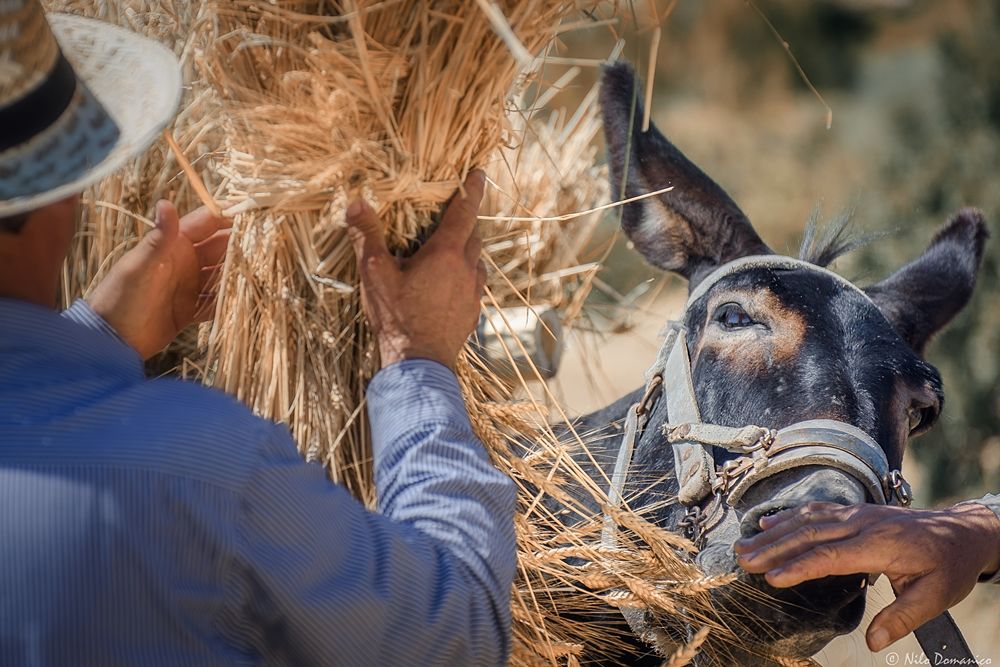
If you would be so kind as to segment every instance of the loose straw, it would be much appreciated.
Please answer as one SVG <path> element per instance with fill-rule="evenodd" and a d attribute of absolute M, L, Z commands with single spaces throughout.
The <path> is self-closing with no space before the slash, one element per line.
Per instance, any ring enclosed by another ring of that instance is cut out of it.
<path fill-rule="evenodd" d="M 646 83 L 644 115 L 642 129 L 644 133 L 648 131 L 650 126 L 650 117 L 658 52 L 662 30 L 658 24 L 654 31 L 650 49 L 648 74 Z"/>
<path fill-rule="evenodd" d="M 190 184 L 202 202 L 215 216 L 222 217 L 222 211 L 219 205 L 209 193 L 200 176 L 186 157 L 178 144 L 174 138 L 169 128 L 163 129 L 163 135 L 167 143 L 185 174 Z"/>
<path fill-rule="evenodd" d="M 674 190 L 674 185 L 665 188 L 608 204 L 585 210 L 559 216 L 537 217 L 495 216 L 478 216 L 479 220 L 518 222 L 560 222 L 570 220 L 617 207 L 656 196 Z"/>
<path fill-rule="evenodd" d="M 155 228 L 157 223 L 143 216 L 128 210 L 121 206 L 110 202 L 99 200 L 93 200 L 89 202 L 96 207 L 109 209 L 132 218 L 151 228 Z"/>
<path fill-rule="evenodd" d="M 815 96 L 818 100 L 826 109 L 826 129 L 831 130 L 833 121 L 833 111 L 822 95 L 812 82 L 791 50 L 789 43 L 783 38 L 773 24 L 759 7 L 751 0 L 747 0 L 748 4 L 759 16 L 785 51 L 801 79 Z"/>
<path fill-rule="evenodd" d="M 514 32 L 506 18 L 498 6 L 488 0 L 476 0 L 479 6 L 486 15 L 493 29 L 505 44 L 522 67 L 528 67 L 534 59 Z"/>

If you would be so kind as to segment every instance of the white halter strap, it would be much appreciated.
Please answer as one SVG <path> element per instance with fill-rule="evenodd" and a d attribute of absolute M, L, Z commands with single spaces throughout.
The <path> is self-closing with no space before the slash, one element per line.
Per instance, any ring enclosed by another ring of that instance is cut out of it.
<path fill-rule="evenodd" d="M 736 259 L 717 268 L 698 284 L 691 293 L 687 301 L 687 309 L 702 297 L 717 283 L 725 277 L 751 269 L 758 268 L 768 268 L 782 270 L 792 270 L 801 269 L 828 276 L 842 286 L 852 290 L 863 296 L 866 300 L 874 304 L 868 294 L 848 279 L 826 268 L 801 260 L 779 255 L 755 255 Z"/>

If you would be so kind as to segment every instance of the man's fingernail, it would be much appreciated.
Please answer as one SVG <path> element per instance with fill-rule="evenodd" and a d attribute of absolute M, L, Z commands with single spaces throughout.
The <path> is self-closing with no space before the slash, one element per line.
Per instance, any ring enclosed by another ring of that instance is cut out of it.
<path fill-rule="evenodd" d="M 878 628 L 873 631 L 870 636 L 871 642 L 871 647 L 873 651 L 879 651 L 889 645 L 890 641 L 889 633 L 884 628 Z"/>
<path fill-rule="evenodd" d="M 356 217 L 362 213 L 363 207 L 363 202 L 359 199 L 355 199 L 348 207 L 346 213 L 348 217 Z"/>
<path fill-rule="evenodd" d="M 784 572 L 784 568 L 779 567 L 769 570 L 766 574 L 767 577 L 776 577 L 780 575 Z"/>
<path fill-rule="evenodd" d="M 751 552 L 740 554 L 738 554 L 738 560 L 748 563 L 752 561 L 758 557 L 758 553 L 751 551 Z"/>
<path fill-rule="evenodd" d="M 470 185 L 476 185 L 481 186 L 485 185 L 486 176 L 484 171 L 477 169 L 470 172 L 469 179 Z"/>

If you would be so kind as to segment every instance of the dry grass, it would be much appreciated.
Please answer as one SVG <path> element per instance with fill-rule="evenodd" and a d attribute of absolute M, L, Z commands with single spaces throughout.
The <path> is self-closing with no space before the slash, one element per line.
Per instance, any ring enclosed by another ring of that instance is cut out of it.
<path fill-rule="evenodd" d="M 485 255 L 492 269 L 485 306 L 546 305 L 558 308 L 568 326 L 580 312 L 595 269 L 581 256 L 600 214 L 553 218 L 594 208 L 607 201 L 606 173 L 595 165 L 593 140 L 599 128 L 593 91 L 575 111 L 541 111 L 554 90 L 571 82 L 573 69 L 552 86 L 529 87 L 540 61 L 524 69 L 524 54 L 545 53 L 555 42 L 565 20 L 587 27 L 577 3 L 560 0 L 508 0 L 498 3 L 451 0 L 279 0 L 51 0 L 48 6 L 102 17 L 171 44 L 184 62 L 189 89 L 172 133 L 216 199 L 235 205 L 234 236 L 224 268 L 215 322 L 173 349 L 184 374 L 233 394 L 263 417 L 287 423 L 305 457 L 322 461 L 333 477 L 369 506 L 375 505 L 363 388 L 378 367 L 377 350 L 361 313 L 353 255 L 342 225 L 344 206 L 357 193 L 378 209 L 392 245 L 403 251 L 423 238 L 440 208 L 472 167 L 486 167 L 491 184 L 484 212 Z M 592 480 L 569 455 L 570 448 L 585 445 L 576 433 L 561 443 L 548 425 L 549 418 L 567 419 L 557 401 L 513 403 L 513 390 L 468 352 L 458 370 L 474 425 L 498 465 L 521 489 L 516 525 L 521 555 L 512 608 L 515 628 L 514 664 L 578 664 L 585 656 L 612 652 L 624 639 L 612 625 L 580 621 L 614 607 L 647 607 L 662 617 L 683 618 L 700 629 L 686 645 L 660 647 L 672 665 L 682 664 L 717 639 L 722 645 L 735 640 L 711 609 L 708 592 L 731 581 L 730 577 L 705 578 L 690 561 L 691 544 L 626 510 L 610 512 L 619 526 L 619 548 L 599 547 L 602 519 L 563 490 L 571 483 L 604 505 L 607 480 Z M 83 294 L 143 232 L 156 199 L 169 196 L 183 208 L 197 206 L 198 196 L 162 143 L 133 165 L 86 194 L 85 227 L 64 274 L 64 296 Z M 562 501 L 565 515 L 556 516 L 543 501 L 547 496 Z M 518 374 L 518 386 L 534 381 Z"/>

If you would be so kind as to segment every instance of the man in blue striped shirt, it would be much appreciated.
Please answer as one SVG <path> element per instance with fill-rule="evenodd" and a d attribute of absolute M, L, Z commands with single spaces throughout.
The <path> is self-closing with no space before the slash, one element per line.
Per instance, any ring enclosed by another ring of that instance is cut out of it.
<path fill-rule="evenodd" d="M 181 218 L 168 201 L 157 205 L 156 225 L 91 294 L 60 315 L 54 309 L 61 265 L 75 231 L 78 192 L 144 147 L 174 112 L 169 99 L 132 116 L 113 113 L 116 104 L 143 104 L 142 100 L 113 98 L 122 85 L 97 79 L 130 71 L 140 83 L 163 79 L 163 72 L 145 71 L 165 59 L 154 43 L 84 18 L 50 17 L 67 58 L 63 59 L 36 0 L 0 0 L 0 61 L 15 64 L 0 70 L 0 647 L 0 665 L 497 665 L 509 655 L 509 595 L 515 567 L 513 483 L 494 469 L 471 427 L 452 367 L 477 318 L 484 275 L 475 223 L 485 177 L 474 171 L 421 251 L 402 264 L 388 253 L 376 214 L 359 201 L 348 209 L 349 231 L 358 255 L 366 313 L 378 339 L 383 367 L 367 390 L 380 512 L 368 512 L 342 488 L 331 483 L 320 466 L 303 462 L 286 428 L 259 419 L 230 397 L 186 381 L 144 378 L 142 362 L 211 306 L 205 276 L 222 260 L 229 233 L 204 209 Z M 90 67 L 102 50 L 118 67 Z"/>

